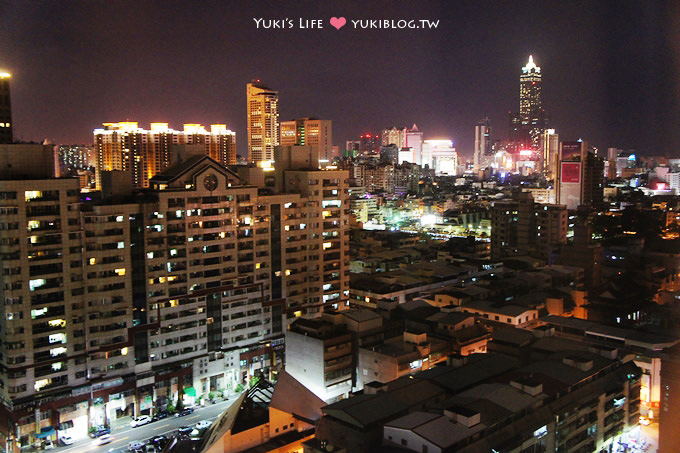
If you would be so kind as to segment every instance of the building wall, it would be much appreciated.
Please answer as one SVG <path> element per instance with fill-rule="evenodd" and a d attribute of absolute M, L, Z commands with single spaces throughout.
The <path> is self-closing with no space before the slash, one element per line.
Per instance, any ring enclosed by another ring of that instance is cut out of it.
<path fill-rule="evenodd" d="M 391 445 L 412 451 L 434 453 L 441 453 L 442 449 L 436 445 L 422 438 L 422 437 L 410 430 L 386 426 L 384 429 L 384 436 L 383 441 L 385 445 Z"/>
<path fill-rule="evenodd" d="M 518 315 L 509 315 L 498 312 L 489 311 L 466 306 L 463 306 L 463 312 L 478 314 L 490 320 L 509 324 L 520 327 L 525 326 L 538 318 L 538 310 L 528 310 Z"/>
<path fill-rule="evenodd" d="M 54 177 L 55 171 L 55 163 L 53 145 L 27 144 L 0 144 L 0 179 L 21 179 L 19 178 L 32 179 L 41 178 L 45 179 Z"/>
<path fill-rule="evenodd" d="M 324 383 L 324 345 L 322 340 L 289 331 L 285 335 L 287 348 L 286 357 L 286 371 L 308 389 L 325 401 L 338 395 L 328 395 Z"/>
<path fill-rule="evenodd" d="M 396 379 L 399 375 L 398 363 L 394 357 L 389 357 L 369 349 L 361 348 L 358 351 L 357 376 L 357 382 L 355 388 L 359 390 L 363 389 L 365 385 L 373 381 L 386 382 Z"/>

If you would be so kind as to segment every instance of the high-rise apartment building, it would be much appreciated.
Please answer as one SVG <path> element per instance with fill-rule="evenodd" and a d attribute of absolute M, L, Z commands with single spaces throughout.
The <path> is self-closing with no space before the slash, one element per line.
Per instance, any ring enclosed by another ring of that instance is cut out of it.
<path fill-rule="evenodd" d="M 79 171 L 87 170 L 91 170 L 95 168 L 97 164 L 96 156 L 92 147 L 83 145 L 59 145 L 56 150 L 57 167 L 59 171 L 57 177 L 72 176 L 77 175 Z"/>
<path fill-rule="evenodd" d="M 562 244 L 566 244 L 568 224 L 568 212 L 566 207 L 562 205 L 539 204 L 534 202 L 532 194 L 528 192 L 520 192 L 518 201 L 503 201 L 494 203 L 491 210 L 491 255 L 494 260 L 513 255 L 527 255 L 542 259 L 549 260 Z"/>
<path fill-rule="evenodd" d="M 493 155 L 491 137 L 491 125 L 488 117 L 479 121 L 475 128 L 475 136 L 473 156 L 473 171 L 476 173 L 485 168 L 493 161 Z"/>
<path fill-rule="evenodd" d="M 200 395 L 216 389 L 232 390 L 261 370 L 265 375 L 281 366 L 286 319 L 346 307 L 349 295 L 348 216 L 347 171 L 293 170 L 284 172 L 286 193 L 265 192 L 245 181 L 264 180 L 250 173 L 263 171 L 253 167 L 226 167 L 200 152 L 149 178 L 149 189 L 135 196 L 80 202 L 78 179 L 23 179 L 17 174 L 0 182 L 0 264 L 3 270 L 0 312 L 1 418 L 9 422 L 0 426 L 5 437 L 23 446 L 65 433 L 76 439 L 86 437 L 89 427 L 109 423 L 117 417 L 152 413 L 182 399 L 192 405 Z"/>
<path fill-rule="evenodd" d="M 332 120 L 321 120 L 313 118 L 303 118 L 290 121 L 280 122 L 280 129 L 281 134 L 280 143 L 281 146 L 313 146 L 319 148 L 319 158 L 326 161 L 330 161 L 333 157 L 332 132 Z"/>
<path fill-rule="evenodd" d="M 213 124 L 208 132 L 201 124 L 185 124 L 182 132 L 168 128 L 168 123 L 151 123 L 149 130 L 138 127 L 138 122 L 120 122 L 118 123 L 104 123 L 102 128 L 94 130 L 94 150 L 97 162 L 97 171 L 96 182 L 97 188 L 101 190 L 101 171 L 129 171 L 133 186 L 141 188 L 149 187 L 149 180 L 156 174 L 170 167 L 179 159 L 185 158 L 187 154 L 197 153 L 207 155 L 224 165 L 232 165 L 236 163 L 236 135 L 223 124 Z M 180 154 L 180 150 L 186 151 Z"/>
<path fill-rule="evenodd" d="M 8 144 L 13 142 L 12 121 L 11 109 L 10 86 L 11 75 L 9 73 L 0 71 L 0 144 Z"/>
<path fill-rule="evenodd" d="M 248 162 L 274 161 L 274 149 L 279 143 L 279 124 L 278 101 L 278 92 L 267 87 L 258 80 L 247 84 L 247 124 L 248 146 Z"/>

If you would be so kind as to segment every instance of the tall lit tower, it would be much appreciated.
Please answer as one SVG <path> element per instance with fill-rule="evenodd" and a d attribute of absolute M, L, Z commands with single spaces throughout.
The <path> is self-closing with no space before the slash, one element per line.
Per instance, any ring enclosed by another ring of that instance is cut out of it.
<path fill-rule="evenodd" d="M 13 142 L 13 140 L 10 94 L 10 83 L 11 75 L 6 72 L 0 71 L 0 144 L 9 144 Z"/>
<path fill-rule="evenodd" d="M 271 89 L 260 83 L 259 79 L 247 84 L 247 124 L 248 146 L 248 158 L 250 162 L 270 161 L 274 161 L 274 147 L 279 145 L 278 92 Z"/>
<path fill-rule="evenodd" d="M 522 69 L 522 73 L 520 77 L 520 115 L 521 129 L 528 133 L 531 143 L 534 148 L 538 148 L 540 134 L 545 128 L 547 124 L 545 112 L 542 107 L 541 90 L 541 68 L 534 63 L 532 54 L 530 55 L 527 64 Z"/>
<path fill-rule="evenodd" d="M 473 161 L 474 165 L 473 169 L 475 173 L 486 166 L 486 158 L 492 154 L 491 131 L 490 119 L 487 117 L 479 121 L 475 128 L 475 137 Z"/>

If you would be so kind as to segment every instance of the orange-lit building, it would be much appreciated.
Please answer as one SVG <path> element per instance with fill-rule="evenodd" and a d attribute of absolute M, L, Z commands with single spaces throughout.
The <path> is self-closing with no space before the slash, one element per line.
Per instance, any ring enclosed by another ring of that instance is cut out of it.
<path fill-rule="evenodd" d="M 169 167 L 179 159 L 181 154 L 206 154 L 216 161 L 226 166 L 236 164 L 236 135 L 223 124 L 212 124 L 209 131 L 201 124 L 184 124 L 184 129 L 180 131 L 169 128 L 167 123 L 151 123 L 149 131 L 139 127 L 137 122 L 120 122 L 116 123 L 104 123 L 102 128 L 94 129 L 94 151 L 97 159 L 96 184 L 97 189 L 101 189 L 101 171 L 130 171 L 133 186 L 143 188 L 149 187 L 149 179 Z"/>

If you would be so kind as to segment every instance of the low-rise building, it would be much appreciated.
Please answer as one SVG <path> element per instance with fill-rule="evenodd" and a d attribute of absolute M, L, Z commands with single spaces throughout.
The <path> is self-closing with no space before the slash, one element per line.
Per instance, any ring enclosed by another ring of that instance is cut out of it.
<path fill-rule="evenodd" d="M 300 318 L 291 323 L 285 335 L 287 348 L 286 359 L 286 371 L 321 399 L 325 401 L 332 401 L 348 395 L 352 389 L 355 369 L 355 364 L 352 334 L 344 324 L 337 324 L 321 318 L 312 319 Z"/>
<path fill-rule="evenodd" d="M 414 452 L 432 451 L 469 453 L 483 451 L 523 452 L 528 451 L 614 451 L 627 442 L 629 433 L 638 423 L 639 415 L 640 369 L 631 362 L 624 363 L 567 344 L 553 350 L 531 349 L 528 355 L 538 354 L 526 363 L 501 354 L 471 355 L 458 366 L 438 367 L 384 384 L 371 386 L 371 391 L 322 408 L 324 414 L 317 428 L 317 438 L 353 452 L 367 452 L 392 447 Z"/>
<path fill-rule="evenodd" d="M 537 320 L 538 316 L 538 310 L 517 305 L 511 304 L 501 305 L 495 304 L 489 301 L 473 301 L 462 306 L 463 312 L 476 314 L 486 319 L 519 327 L 524 327 Z"/>
<path fill-rule="evenodd" d="M 270 452 L 279 452 L 300 451 L 303 442 L 314 437 L 314 425 L 321 415 L 321 408 L 325 403 L 284 371 L 274 386 L 265 380 L 261 380 L 237 399 L 225 412 L 214 421 L 199 443 L 193 450 L 198 453 L 229 453 L 247 451 L 255 448 Z M 184 452 L 186 447 L 192 448 L 181 441 L 170 443 L 169 453 Z"/>
<path fill-rule="evenodd" d="M 448 352 L 447 342 L 439 339 L 428 337 L 426 333 L 404 332 L 403 336 L 388 339 L 377 345 L 367 348 L 359 348 L 358 353 L 356 389 L 361 391 L 367 383 L 374 381 L 387 382 L 419 371 L 428 369 L 445 360 Z"/>

